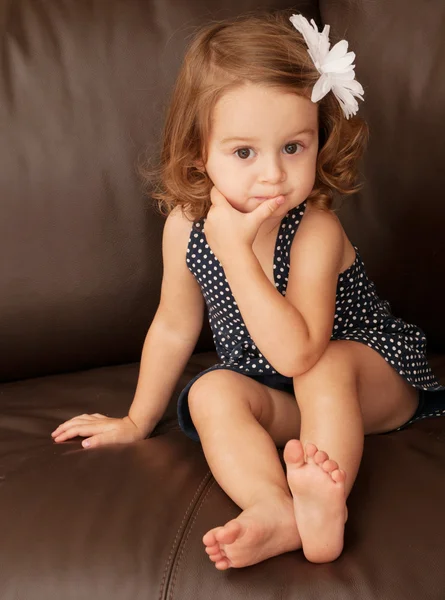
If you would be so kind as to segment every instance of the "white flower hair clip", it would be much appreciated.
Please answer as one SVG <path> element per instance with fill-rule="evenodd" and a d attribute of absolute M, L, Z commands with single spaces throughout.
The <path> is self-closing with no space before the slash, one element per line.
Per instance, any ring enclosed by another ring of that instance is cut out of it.
<path fill-rule="evenodd" d="M 303 36 L 308 48 L 308 52 L 315 66 L 321 75 L 313 88 L 311 98 L 312 102 L 316 103 L 332 90 L 339 102 L 347 119 L 358 111 L 358 103 L 354 96 L 363 100 L 364 90 L 360 83 L 355 80 L 355 74 L 353 62 L 355 58 L 355 52 L 347 52 L 349 43 L 345 40 L 338 41 L 330 51 L 329 32 L 331 26 L 325 25 L 323 31 L 319 32 L 315 22 L 312 18 L 311 25 L 306 18 L 299 14 L 294 14 L 289 18 L 293 25 Z"/>

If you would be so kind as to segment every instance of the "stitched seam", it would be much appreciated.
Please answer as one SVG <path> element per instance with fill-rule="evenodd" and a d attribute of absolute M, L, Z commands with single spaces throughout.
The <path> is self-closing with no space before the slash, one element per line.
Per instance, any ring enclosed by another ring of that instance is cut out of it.
<path fill-rule="evenodd" d="M 162 600 L 163 596 L 165 582 L 173 560 L 173 556 L 177 550 L 177 542 L 182 532 L 184 524 L 189 517 L 190 512 L 192 507 L 196 501 L 197 497 L 201 494 L 202 490 L 205 486 L 210 475 L 212 474 L 208 471 L 202 480 L 195 493 L 184 514 L 183 518 L 179 527 L 172 545 L 172 548 L 169 555 L 166 566 L 164 570 L 163 577 L 160 585 L 159 600 Z"/>
<path fill-rule="evenodd" d="M 196 511 L 193 518 L 190 522 L 186 537 L 183 540 L 178 558 L 176 562 L 174 573 L 172 579 L 171 585 L 171 589 L 168 598 L 170 600 L 172 600 L 177 577 L 179 570 L 180 565 L 187 543 L 189 537 L 192 531 L 197 518 L 205 502 L 207 497 L 211 491 L 216 482 L 214 478 L 202 499 L 201 502 Z"/>

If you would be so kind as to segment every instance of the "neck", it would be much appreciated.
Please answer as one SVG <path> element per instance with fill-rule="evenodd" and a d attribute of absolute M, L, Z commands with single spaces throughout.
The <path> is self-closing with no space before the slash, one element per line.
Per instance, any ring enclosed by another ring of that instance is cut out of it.
<path fill-rule="evenodd" d="M 283 216 L 268 219 L 267 221 L 263 222 L 259 229 L 256 237 L 262 239 L 266 239 L 277 232 L 277 230 L 280 225 L 282 218 L 283 220 L 284 214 Z"/>

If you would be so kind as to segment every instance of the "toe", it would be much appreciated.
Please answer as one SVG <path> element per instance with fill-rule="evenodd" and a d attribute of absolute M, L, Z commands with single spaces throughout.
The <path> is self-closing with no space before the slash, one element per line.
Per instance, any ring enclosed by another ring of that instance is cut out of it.
<path fill-rule="evenodd" d="M 234 542 L 238 537 L 240 533 L 241 529 L 240 523 L 236 520 L 232 520 L 227 523 L 224 527 L 220 528 L 220 530 L 216 532 L 215 536 L 217 542 L 225 544 L 230 544 Z"/>
<path fill-rule="evenodd" d="M 314 464 L 314 458 L 315 454 L 319 451 L 316 445 L 310 442 L 307 442 L 305 446 L 306 458 L 306 462 L 309 464 Z"/>
<path fill-rule="evenodd" d="M 216 532 L 222 529 L 222 527 L 218 527 L 211 530 L 204 535 L 202 539 L 203 543 L 207 546 L 213 546 L 218 544 L 218 542 L 215 536 Z"/>
<path fill-rule="evenodd" d="M 205 552 L 210 555 L 214 555 L 219 552 L 220 552 L 220 548 L 219 544 L 215 544 L 217 545 L 208 546 L 205 548 Z"/>
<path fill-rule="evenodd" d="M 335 470 L 340 468 L 339 467 L 338 465 L 335 461 L 331 460 L 327 460 L 321 465 L 324 471 L 330 473 Z"/>
<path fill-rule="evenodd" d="M 225 570 L 229 568 L 231 566 L 227 558 L 222 560 L 215 563 L 215 567 L 219 570 Z"/>
<path fill-rule="evenodd" d="M 293 439 L 288 441 L 284 449 L 283 457 L 287 465 L 290 466 L 300 467 L 304 465 L 304 453 L 302 445 L 300 440 Z"/>
<path fill-rule="evenodd" d="M 346 474 L 344 470 L 336 469 L 337 470 L 333 470 L 330 474 L 333 480 L 338 483 L 344 483 L 344 482 L 346 478 Z"/>
<path fill-rule="evenodd" d="M 329 459 L 328 455 L 326 452 L 318 450 L 314 456 L 314 460 L 317 465 L 319 465 Z"/>
<path fill-rule="evenodd" d="M 215 563 L 226 559 L 226 558 L 220 551 L 219 553 L 212 555 L 209 556 L 210 560 Z"/>

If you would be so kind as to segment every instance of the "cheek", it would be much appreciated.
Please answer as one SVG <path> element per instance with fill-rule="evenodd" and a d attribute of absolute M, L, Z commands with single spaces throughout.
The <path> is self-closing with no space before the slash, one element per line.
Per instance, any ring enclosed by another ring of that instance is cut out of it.
<path fill-rule="evenodd" d="M 223 157 L 218 160 L 215 159 L 207 161 L 206 168 L 208 175 L 217 189 L 228 199 L 232 198 L 236 200 L 240 193 L 240 183 L 243 181 L 239 171 L 231 160 L 227 157 Z"/>
<path fill-rule="evenodd" d="M 227 178 L 228 166 L 226 160 L 222 157 L 211 156 L 206 164 L 206 170 L 208 175 L 211 179 L 217 188 L 219 184 Z"/>
<path fill-rule="evenodd" d="M 312 189 L 315 182 L 316 176 L 317 159 L 317 155 L 308 156 L 307 162 L 304 167 L 304 171 L 305 175 L 304 179 L 306 187 Z"/>

